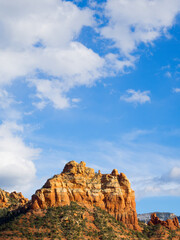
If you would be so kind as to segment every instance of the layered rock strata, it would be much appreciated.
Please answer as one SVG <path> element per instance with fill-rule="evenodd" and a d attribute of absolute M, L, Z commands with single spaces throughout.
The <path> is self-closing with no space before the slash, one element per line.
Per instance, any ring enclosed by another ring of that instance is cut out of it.
<path fill-rule="evenodd" d="M 151 225 L 155 225 L 159 224 L 171 230 L 178 230 L 176 229 L 180 228 L 179 226 L 179 222 L 177 217 L 175 217 L 172 219 L 168 219 L 165 221 L 160 220 L 154 212 L 151 216 L 151 219 L 148 224 Z"/>
<path fill-rule="evenodd" d="M 23 196 L 21 192 L 18 193 L 16 192 L 15 191 L 10 193 L 5 191 L 1 189 L 0 190 L 0 208 L 5 208 L 10 206 L 14 204 L 15 205 L 25 205 L 28 201 L 28 199 Z"/>
<path fill-rule="evenodd" d="M 82 161 L 79 165 L 76 161 L 71 161 L 65 165 L 63 172 L 61 174 L 57 175 L 50 179 L 48 179 L 44 186 L 35 193 L 32 197 L 32 209 L 37 209 L 41 208 L 44 209 L 50 207 L 54 207 L 58 206 L 69 205 L 71 201 L 75 201 L 81 203 L 92 206 L 94 205 L 99 207 L 105 210 L 115 217 L 119 221 L 121 221 L 125 224 L 132 229 L 140 230 L 138 223 L 135 202 L 135 193 L 131 188 L 130 183 L 125 174 L 121 173 L 119 174 L 117 170 L 113 170 L 111 174 L 101 174 L 99 170 L 98 174 L 94 172 L 94 169 L 86 167 L 86 163 Z"/>

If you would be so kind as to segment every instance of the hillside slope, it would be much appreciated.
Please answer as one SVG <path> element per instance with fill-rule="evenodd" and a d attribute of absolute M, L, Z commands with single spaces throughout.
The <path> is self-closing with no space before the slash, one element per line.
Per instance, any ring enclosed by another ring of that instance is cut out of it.
<path fill-rule="evenodd" d="M 21 208 L 23 210 L 16 212 L 9 212 L 0 218 L 0 240 L 21 239 L 29 239 L 33 240 L 38 239 L 48 240 L 52 239 L 54 240 L 58 239 L 67 240 L 85 240 L 83 239 L 96 240 L 100 239 L 105 240 L 122 239 L 126 240 L 147 239 L 155 240 L 162 239 L 167 239 L 180 240 L 180 231 L 171 231 L 159 225 L 157 226 L 150 226 L 140 223 L 143 230 L 142 233 L 128 228 L 122 223 L 118 221 L 108 213 L 98 207 L 87 208 L 86 206 L 80 205 L 75 202 L 71 202 L 70 206 L 56 207 L 52 207 L 45 209 L 34 210 Z"/>
<path fill-rule="evenodd" d="M 18 240 L 22 239 L 45 240 L 54 240 L 58 239 L 67 240 L 82 240 L 86 239 L 93 240 L 135 239 L 149 239 L 153 240 L 164 239 L 180 240 L 180 232 L 178 218 L 172 220 L 162 221 L 154 214 L 151 217 L 151 226 L 142 222 L 138 222 L 135 204 L 135 193 L 131 188 L 130 183 L 125 174 L 120 173 L 115 169 L 109 174 L 101 174 L 101 172 L 95 173 L 94 169 L 86 167 L 84 162 L 78 163 L 71 161 L 65 165 L 63 172 L 47 180 L 43 187 L 34 194 L 31 201 L 26 200 L 21 193 L 10 193 L 0 190 L 0 240 L 7 240 L 11 239 Z"/>

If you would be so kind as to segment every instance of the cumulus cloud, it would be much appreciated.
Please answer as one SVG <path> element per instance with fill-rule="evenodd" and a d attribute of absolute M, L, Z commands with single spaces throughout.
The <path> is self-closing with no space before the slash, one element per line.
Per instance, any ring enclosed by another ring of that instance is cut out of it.
<path fill-rule="evenodd" d="M 105 63 L 104 59 L 97 54 L 80 43 L 75 41 L 84 26 L 93 26 L 94 22 L 91 10 L 87 9 L 80 9 L 74 4 L 70 2 L 53 0 L 25 1 L 21 0 L 9 1 L 4 2 L 0 0 L 0 28 L 2 35 L 0 42 L 0 86 L 9 84 L 15 79 L 19 77 L 26 77 L 26 79 L 31 77 L 36 78 L 36 82 L 38 82 L 39 73 L 48 76 L 48 80 L 55 78 L 50 84 L 52 93 L 57 85 L 61 86 L 58 93 L 55 97 L 49 97 L 48 90 L 39 86 L 43 84 L 41 80 L 33 86 L 37 86 L 37 96 L 52 102 L 55 107 L 62 109 L 70 106 L 69 100 L 65 95 L 72 87 L 84 85 L 87 86 L 92 86 L 97 79 L 102 76 L 102 69 Z M 39 103 L 39 108 L 43 107 L 43 103 Z M 56 101 L 58 95 L 58 104 Z"/>
<path fill-rule="evenodd" d="M 142 43 L 146 44 L 151 43 L 159 37 L 163 35 L 167 36 L 168 29 L 174 24 L 175 18 L 180 11 L 180 2 L 177 0 L 168 1 L 170 0 L 161 0 L 157 1 L 153 0 L 108 0 L 105 5 L 105 14 L 109 21 L 107 25 L 100 30 L 103 37 L 114 40 L 114 46 L 118 48 L 123 55 L 128 56 Z"/>
<path fill-rule="evenodd" d="M 37 92 L 36 96 L 42 101 L 33 104 L 36 105 L 37 108 L 42 109 L 49 103 L 47 102 L 52 102 L 54 107 L 55 108 L 59 109 L 63 109 L 69 107 L 70 105 L 69 99 L 68 98 L 64 96 L 63 85 L 63 84 L 56 80 L 50 80 L 52 81 L 45 79 L 32 79 L 34 80 L 30 80 L 31 84 L 36 87 L 37 91 Z"/>
<path fill-rule="evenodd" d="M 63 60 L 59 63 L 58 61 L 58 57 L 60 50 L 67 49 L 67 55 L 69 50 L 69 44 L 79 33 L 84 25 L 92 25 L 92 16 L 90 10 L 80 10 L 72 3 L 68 2 L 53 0 L 26 1 L 18 0 L 5 2 L 1 0 L 0 3 L 0 21 L 1 23 L 0 28 L 2 35 L 0 42 L 0 62 L 1 64 L 0 79 L 1 84 L 6 83 L 13 80 L 14 78 L 28 74 L 33 73 L 36 69 L 43 68 L 40 64 L 43 59 L 47 66 L 49 63 L 51 66 L 48 70 L 52 74 L 57 75 L 52 66 L 57 65 L 56 66 L 60 65 Z M 60 57 L 64 58 L 64 55 Z M 36 47 L 41 46 L 43 47 Z"/>
<path fill-rule="evenodd" d="M 27 146 L 24 142 L 22 136 L 23 131 L 23 127 L 13 122 L 5 122 L 0 125 L 0 176 L 1 188 L 9 190 L 27 190 L 30 186 L 35 177 L 36 169 L 33 160 L 36 159 L 39 154 L 40 150 Z"/>
<path fill-rule="evenodd" d="M 36 44 L 41 43 L 42 46 L 52 48 L 61 48 L 68 45 L 71 40 L 77 37 L 83 26 L 88 25 L 92 25 L 93 21 L 92 17 L 92 13 L 87 9 L 81 10 L 72 3 L 71 2 L 52 0 L 42 0 L 34 1 L 36 0 L 26 1 L 21 0 L 7 1 L 5 2 L 2 0 L 0 2 L 1 7 L 0 9 L 2 37 L 1 36 L 0 44 L 1 48 L 6 49 L 13 49 L 21 51 Z"/>
<path fill-rule="evenodd" d="M 126 92 L 128 93 L 122 96 L 121 97 L 120 99 L 124 101 L 129 103 L 133 103 L 138 104 L 138 103 L 143 104 L 147 102 L 150 102 L 151 100 L 149 94 L 150 96 L 150 91 L 145 91 L 141 92 L 140 90 L 136 91 L 132 89 L 128 89 Z"/>
<path fill-rule="evenodd" d="M 169 27 L 174 24 L 175 17 L 179 11 L 180 5 L 179 0 L 174 0 L 170 2 L 167 0 L 154 1 L 144 0 L 109 0 L 100 6 L 104 11 L 105 17 L 110 21 L 104 26 L 99 28 L 100 33 L 103 37 L 113 40 L 115 46 L 119 49 L 121 54 L 108 53 L 105 57 L 100 56 L 91 49 L 78 42 L 78 37 L 84 26 L 92 27 L 97 30 L 97 23 L 93 16 L 94 12 L 88 8 L 79 8 L 73 3 L 69 1 L 55 0 L 25 0 L 6 1 L 0 0 L 0 29 L 1 33 L 0 44 L 0 86 L 5 86 L 12 83 L 13 80 L 22 78 L 29 79 L 36 79 L 33 85 L 36 89 L 36 97 L 39 97 L 40 101 L 34 105 L 41 109 L 47 105 L 47 102 L 52 104 L 55 108 L 62 109 L 70 107 L 72 102 L 68 94 L 72 88 L 80 86 L 92 86 L 99 79 L 108 75 L 112 76 L 120 72 L 123 73 L 125 69 L 134 67 L 136 58 L 131 53 L 142 43 L 151 43 L 160 36 L 166 34 Z M 43 79 L 51 81 L 51 93 L 55 91 L 55 97 L 50 96 L 47 89 L 40 89 Z M 44 78 L 38 82 L 40 76 Z M 58 90 L 53 90 L 58 86 Z"/>
<path fill-rule="evenodd" d="M 47 52 L 47 56 L 43 57 L 39 64 L 41 65 L 41 69 L 43 69 L 49 73 L 53 70 L 52 74 L 56 77 L 56 79 L 49 80 L 51 79 L 38 79 L 28 80 L 32 85 L 36 87 L 37 94 L 35 95 L 42 101 L 35 105 L 41 109 L 45 107 L 48 102 L 51 102 L 56 109 L 62 109 L 67 108 L 71 106 L 71 101 L 66 95 L 70 89 L 76 87 L 81 86 L 85 86 L 89 87 L 93 85 L 96 80 L 104 74 L 100 71 L 104 64 L 104 60 L 99 57 L 96 53 L 82 45 L 83 44 L 72 42 L 69 49 L 63 50 L 57 50 L 54 52 Z M 45 59 L 51 59 L 50 63 Z M 61 79 L 57 79 L 58 76 Z"/>

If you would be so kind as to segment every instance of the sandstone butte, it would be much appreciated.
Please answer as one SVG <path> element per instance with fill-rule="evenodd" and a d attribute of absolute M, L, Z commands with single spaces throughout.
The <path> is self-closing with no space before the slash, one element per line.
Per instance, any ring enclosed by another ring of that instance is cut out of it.
<path fill-rule="evenodd" d="M 0 190 L 0 208 L 6 208 L 14 204 L 22 206 L 26 204 L 27 202 L 28 204 L 28 199 L 23 196 L 21 192 L 19 193 L 15 192 L 15 191 L 10 193 L 5 191 L 1 189 Z"/>
<path fill-rule="evenodd" d="M 47 180 L 47 181 L 41 189 L 37 190 L 35 194 L 32 197 L 32 203 L 31 208 L 34 210 L 41 209 L 45 209 L 49 207 L 54 207 L 68 205 L 73 201 L 83 204 L 91 206 L 95 205 L 106 211 L 115 217 L 118 221 L 122 221 L 126 226 L 132 229 L 141 231 L 141 229 L 138 224 L 136 209 L 135 198 L 135 194 L 131 187 L 130 183 L 125 174 L 121 173 L 119 174 L 115 168 L 111 174 L 101 174 L 101 172 L 95 173 L 94 169 L 87 167 L 85 162 L 80 162 L 79 165 L 76 161 L 71 161 L 65 165 L 64 169 L 62 173 L 51 178 Z"/>
<path fill-rule="evenodd" d="M 159 224 L 171 230 L 176 230 L 180 228 L 179 226 L 179 222 L 177 217 L 175 217 L 172 219 L 168 219 L 165 221 L 161 221 L 154 212 L 151 216 L 151 220 L 149 221 L 148 225 L 155 225 Z"/>

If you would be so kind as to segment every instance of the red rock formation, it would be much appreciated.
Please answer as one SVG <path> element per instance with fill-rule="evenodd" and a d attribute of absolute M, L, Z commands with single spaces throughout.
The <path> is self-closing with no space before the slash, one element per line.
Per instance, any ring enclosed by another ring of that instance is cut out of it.
<path fill-rule="evenodd" d="M 176 217 L 172 219 L 168 219 L 165 221 L 161 221 L 154 212 L 151 216 L 151 219 L 148 224 L 151 225 L 155 225 L 159 224 L 171 230 L 178 230 L 176 229 L 180 228 L 179 226 L 179 222 L 177 217 Z"/>
<path fill-rule="evenodd" d="M 133 229 L 140 230 L 138 223 L 135 202 L 135 195 L 126 176 L 123 173 L 119 174 L 117 170 L 113 170 L 111 174 L 101 174 L 99 170 L 98 174 L 94 172 L 94 169 L 86 167 L 86 163 L 82 162 L 79 164 L 74 161 L 71 161 L 65 165 L 63 172 L 61 174 L 57 175 L 50 179 L 48 179 L 44 186 L 39 190 L 32 196 L 32 209 L 45 208 L 54 206 L 58 206 L 69 205 L 71 201 L 74 201 L 86 204 L 87 205 L 94 205 L 99 207 L 107 211 L 112 215 L 118 220 L 123 222 L 129 227 Z"/>
<path fill-rule="evenodd" d="M 9 196 L 10 198 L 15 200 L 21 204 L 23 205 L 27 203 L 29 200 L 23 196 L 21 192 L 17 193 L 16 191 L 12 192 L 11 192 Z"/>
<path fill-rule="evenodd" d="M 1 208 L 5 207 L 8 202 L 8 196 L 6 192 L 0 189 L 0 208 Z"/>
<path fill-rule="evenodd" d="M 5 208 L 10 206 L 14 204 L 19 205 L 25 205 L 28 201 L 28 199 L 23 196 L 21 192 L 20 193 L 16 193 L 15 191 L 11 193 L 5 191 L 0 189 L 0 208 Z"/>

